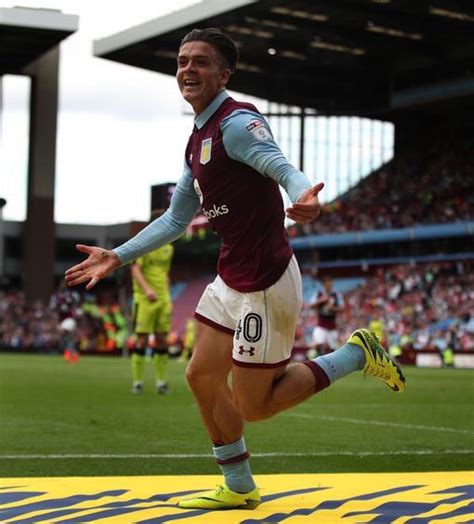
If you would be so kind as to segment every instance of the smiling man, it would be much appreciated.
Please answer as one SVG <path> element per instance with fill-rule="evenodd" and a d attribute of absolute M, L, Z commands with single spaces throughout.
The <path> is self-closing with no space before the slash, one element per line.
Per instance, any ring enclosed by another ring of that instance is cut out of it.
<path fill-rule="evenodd" d="M 404 391 L 405 380 L 399 367 L 386 353 L 372 334 L 362 329 L 353 333 L 346 344 L 333 353 L 304 363 L 290 364 L 296 324 L 302 304 L 301 276 L 284 227 L 285 212 L 279 186 L 284 188 L 293 203 L 286 211 L 286 216 L 302 224 L 316 220 L 320 210 L 318 195 L 323 187 L 322 182 L 312 186 L 305 175 L 288 163 L 275 141 L 267 122 L 253 105 L 235 101 L 224 88 L 237 66 L 238 52 L 234 42 L 218 29 L 194 29 L 183 38 L 178 55 L 177 81 L 183 97 L 194 108 L 195 124 L 185 152 L 184 172 L 177 186 L 168 211 L 131 240 L 111 251 L 93 246 L 78 245 L 79 251 L 88 254 L 88 259 L 65 272 L 69 286 L 87 282 L 87 290 L 120 266 L 175 239 L 182 234 L 200 206 L 221 239 L 216 279 L 204 291 L 195 313 L 198 324 L 197 340 L 186 374 L 188 382 L 198 404 L 204 425 L 212 442 L 215 458 L 223 473 L 225 482 L 212 491 L 181 500 L 179 506 L 185 508 L 214 509 L 255 508 L 260 502 L 260 495 L 251 473 L 248 454 L 243 436 L 244 422 L 264 419 L 298 404 L 338 379 L 356 370 L 381 378 L 393 391 Z M 232 374 L 232 390 L 227 380 Z"/>

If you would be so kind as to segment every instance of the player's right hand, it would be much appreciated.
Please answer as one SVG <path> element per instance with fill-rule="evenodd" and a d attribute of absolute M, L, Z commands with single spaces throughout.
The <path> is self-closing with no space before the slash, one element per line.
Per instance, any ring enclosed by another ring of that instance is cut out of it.
<path fill-rule="evenodd" d="M 76 249 L 81 252 L 89 255 L 85 261 L 70 268 L 65 273 L 65 280 L 68 286 L 75 286 L 87 282 L 86 289 L 88 290 L 94 287 L 97 282 L 117 269 L 121 266 L 120 260 L 114 252 L 99 247 L 77 244 Z"/>
<path fill-rule="evenodd" d="M 146 291 L 146 296 L 149 302 L 155 302 L 157 299 L 157 295 L 152 289 Z"/>

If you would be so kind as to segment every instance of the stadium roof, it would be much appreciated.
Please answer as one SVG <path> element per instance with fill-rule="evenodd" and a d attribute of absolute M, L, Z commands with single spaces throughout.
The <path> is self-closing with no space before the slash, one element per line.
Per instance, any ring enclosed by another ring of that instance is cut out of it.
<path fill-rule="evenodd" d="M 94 42 L 94 55 L 115 61 L 172 75 L 176 72 L 176 50 L 183 35 L 193 27 L 219 26 L 232 36 L 239 45 L 241 58 L 238 74 L 231 79 L 230 89 L 281 103 L 315 108 L 323 113 L 338 114 L 378 114 L 422 105 L 426 108 L 441 101 L 474 100 L 474 2 L 464 0 L 261 0 L 208 0 Z"/>
<path fill-rule="evenodd" d="M 78 30 L 78 15 L 67 15 L 55 10 L 24 8 L 0 8 L 0 74 L 13 74 L 18 73 L 27 65 L 61 42 L 64 38 Z"/>

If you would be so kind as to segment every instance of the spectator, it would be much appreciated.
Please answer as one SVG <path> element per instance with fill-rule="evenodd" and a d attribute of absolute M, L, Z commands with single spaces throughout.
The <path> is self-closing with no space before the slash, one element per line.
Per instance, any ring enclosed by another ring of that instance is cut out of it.
<path fill-rule="evenodd" d="M 118 305 L 113 302 L 106 308 L 97 306 L 95 297 L 89 294 L 83 296 L 76 291 L 61 289 L 51 297 L 50 303 L 46 305 L 39 301 L 32 304 L 27 303 L 24 293 L 18 290 L 0 291 L 0 347 L 5 347 L 22 350 L 60 351 L 66 330 L 70 336 L 74 333 L 74 343 L 79 351 L 96 351 L 105 350 L 112 345 L 106 335 L 107 327 L 114 335 L 113 348 L 123 347 L 126 339 L 126 323 L 124 315 Z M 65 330 L 61 328 L 62 321 L 73 318 L 75 325 L 74 329 Z"/>
<path fill-rule="evenodd" d="M 413 266 L 409 265 L 397 265 L 375 273 L 366 280 L 365 284 L 345 294 L 344 298 L 345 306 L 339 315 L 338 328 L 341 341 L 358 325 L 368 325 L 375 316 L 384 325 L 388 346 L 401 347 L 403 342 L 410 341 L 410 347 L 417 351 L 429 349 L 437 350 L 434 341 L 440 332 L 449 338 L 448 346 L 455 351 L 474 349 L 474 273 L 466 268 L 462 263 L 447 262 Z M 303 311 L 302 317 L 305 332 L 312 324 L 311 306 L 307 304 Z"/>

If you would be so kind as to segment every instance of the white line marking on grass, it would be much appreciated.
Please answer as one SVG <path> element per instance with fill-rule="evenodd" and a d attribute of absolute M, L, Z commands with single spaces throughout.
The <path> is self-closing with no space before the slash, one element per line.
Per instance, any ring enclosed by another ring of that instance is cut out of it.
<path fill-rule="evenodd" d="M 378 452 L 366 451 L 358 451 L 354 452 L 350 451 L 284 452 L 268 452 L 252 453 L 252 457 L 260 458 L 273 457 L 304 457 L 311 456 L 316 457 L 339 456 L 365 457 L 370 456 L 411 455 L 443 455 L 474 454 L 474 449 L 447 449 L 443 450 L 431 449 L 423 449 L 419 450 L 391 450 Z M 168 459 L 215 458 L 213 454 L 48 454 L 44 455 L 36 454 L 30 454 L 28 455 L 0 455 L 0 460 L 22 460 L 41 459 L 45 460 L 66 459 L 131 459 L 140 458 L 147 459 L 151 458 Z"/>
<path fill-rule="evenodd" d="M 465 434 L 474 434 L 474 431 L 463 429 L 459 429 L 447 427 L 437 426 L 414 425 L 410 424 L 371 420 L 358 419 L 342 417 L 337 417 L 321 415 L 317 415 L 293 413 L 289 413 L 284 416 L 299 418 L 314 419 L 341 422 L 346 422 L 355 424 L 366 425 L 388 426 L 393 427 L 401 428 L 425 430 L 447 432 Z"/>

